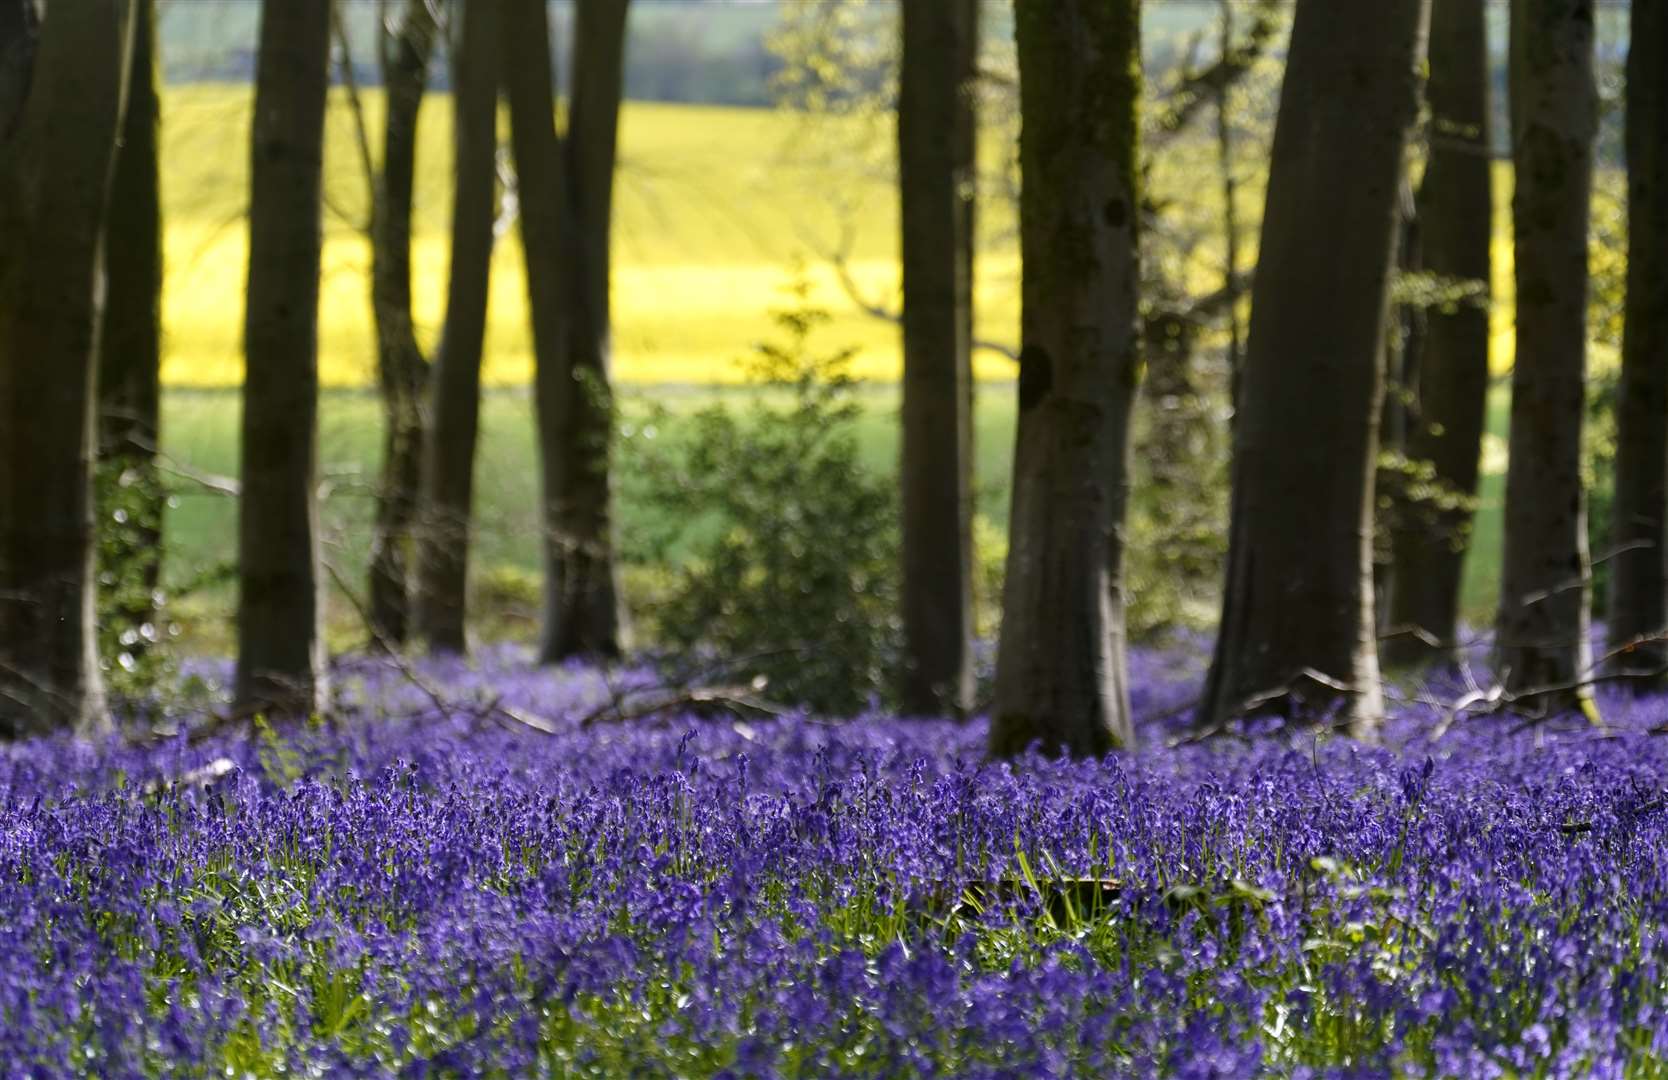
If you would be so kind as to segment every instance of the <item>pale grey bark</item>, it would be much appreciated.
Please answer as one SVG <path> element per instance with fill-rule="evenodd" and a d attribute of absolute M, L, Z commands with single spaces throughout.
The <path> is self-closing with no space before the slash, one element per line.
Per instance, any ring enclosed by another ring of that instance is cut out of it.
<path fill-rule="evenodd" d="M 993 754 L 1012 755 L 1035 743 L 1045 751 L 1092 756 L 1131 743 L 1121 572 L 1130 410 L 1139 372 L 1137 306 L 1139 273 L 1136 151 L 1140 42 L 1138 0 L 1018 0 L 1016 22 L 1023 115 L 1021 143 L 1022 344 L 1010 538 L 990 740 Z"/>
<path fill-rule="evenodd" d="M 318 305 L 320 259 L 323 133 L 329 57 L 330 0 L 289 0 L 262 5 L 252 133 L 249 258 L 244 337 L 246 355 L 239 514 L 238 658 L 234 694 L 240 707 L 295 715 L 315 711 L 324 699 L 325 675 L 316 484 Z"/>
<path fill-rule="evenodd" d="M 101 237 L 124 98 L 131 36 L 130 5 L 124 0 L 87 0 L 71 13 L 56 12 L 37 28 L 30 12 L 0 2 L 0 237 L 0 392 L 0 735 L 19 736 L 69 727 L 88 732 L 108 724 L 95 646 L 91 479 L 96 440 L 97 363 L 103 294 Z"/>
<path fill-rule="evenodd" d="M 1575 705 L 1591 693 L 1571 686 L 1590 675 L 1589 574 L 1581 449 L 1585 394 L 1588 224 L 1597 101 L 1594 73 L 1594 0 L 1512 0 L 1510 76 L 1515 180 L 1513 206 L 1517 318 L 1500 602 L 1496 623 L 1497 665 L 1505 687 L 1519 694 L 1551 687 L 1564 688 L 1534 697 L 1535 708 L 1555 709 Z"/>
<path fill-rule="evenodd" d="M 1250 709 L 1312 719 L 1336 703 L 1358 733 L 1367 734 L 1381 714 L 1372 595 L 1372 514 L 1388 286 L 1395 259 L 1398 190 L 1403 180 L 1407 132 L 1417 112 L 1425 25 L 1424 0 L 1393 0 L 1341 10 L 1327 0 L 1298 0 L 1280 101 L 1252 302 L 1236 438 L 1227 579 L 1217 641 L 1199 719 L 1212 726 Z"/>

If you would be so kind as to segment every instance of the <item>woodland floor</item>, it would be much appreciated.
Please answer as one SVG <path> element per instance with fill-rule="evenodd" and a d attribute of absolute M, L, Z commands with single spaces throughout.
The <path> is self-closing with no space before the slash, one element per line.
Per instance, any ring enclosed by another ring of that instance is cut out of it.
<path fill-rule="evenodd" d="M 364 659 L 340 664 L 331 722 L 204 734 L 212 696 L 195 713 L 128 717 L 130 742 L 43 741 L 0 749 L 0 1057 L 9 1075 L 214 1075 L 1237 1076 L 1660 1076 L 1668 1066 L 1668 740 L 1651 732 L 1668 717 L 1668 701 L 1602 696 L 1608 727 L 1473 716 L 1444 727 L 1438 707 L 1400 705 L 1378 745 L 1282 728 L 1175 746 L 1201 673 L 1196 653 L 1140 653 L 1131 660 L 1142 749 L 1094 763 L 986 761 L 983 723 L 660 716 L 621 724 L 607 705 L 651 677 L 529 669 L 522 654 L 506 649 L 414 671 Z M 136 746 L 130 736 L 173 724 L 179 731 Z M 194 673 L 210 688 L 225 672 L 203 664 Z"/>

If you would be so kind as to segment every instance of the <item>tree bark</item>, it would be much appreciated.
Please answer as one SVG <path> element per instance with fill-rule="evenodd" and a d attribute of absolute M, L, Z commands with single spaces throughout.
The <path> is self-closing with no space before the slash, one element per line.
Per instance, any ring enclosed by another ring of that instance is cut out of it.
<path fill-rule="evenodd" d="M 329 63 L 330 0 L 292 0 L 262 6 L 252 136 L 249 261 L 245 325 L 245 375 L 239 527 L 238 661 L 234 696 L 240 707 L 296 715 L 317 711 L 325 690 L 316 494 L 317 369 L 323 133 Z"/>
<path fill-rule="evenodd" d="M 1581 460 L 1588 284 L 1587 243 L 1593 143 L 1597 116 L 1594 58 L 1594 0 L 1514 0 L 1511 12 L 1510 78 L 1515 182 L 1513 205 L 1517 313 L 1500 605 L 1496 623 L 1497 664 L 1505 687 L 1517 693 L 1571 684 L 1589 675 L 1589 570 Z M 1567 689 L 1535 696 L 1537 708 L 1563 709 L 1591 696 L 1589 690 Z"/>
<path fill-rule="evenodd" d="M 125 93 L 131 36 L 130 5 L 124 0 L 89 0 L 69 15 L 58 10 L 37 27 L 31 11 L 10 10 L 0 18 L 0 121 L 11 121 L 0 129 L 0 234 L 7 238 L 0 260 L 0 494 L 0 735 L 19 736 L 66 728 L 88 732 L 108 725 L 95 644 L 91 480 L 96 438 L 97 363 L 104 291 L 101 238 Z"/>
<path fill-rule="evenodd" d="M 438 30 L 430 0 L 407 0 L 398 27 L 385 28 L 379 53 L 387 102 L 382 163 L 374 181 L 372 217 L 372 303 L 377 332 L 379 381 L 385 421 L 383 464 L 374 522 L 369 573 L 369 616 L 374 645 L 403 645 L 409 636 L 411 615 L 410 557 L 418 502 L 424 436 L 423 393 L 430 371 L 413 329 L 411 277 L 411 225 L 418 119 L 425 92 L 429 65 Z"/>
<path fill-rule="evenodd" d="M 1372 587 L 1372 516 L 1388 286 L 1395 255 L 1398 189 L 1402 181 L 1407 132 L 1417 110 L 1425 24 L 1423 0 L 1391 0 L 1341 11 L 1325 0 L 1298 0 L 1278 114 L 1252 304 L 1236 440 L 1227 577 L 1219 632 L 1199 719 L 1217 725 L 1248 709 L 1302 717 L 1338 703 L 1357 734 L 1368 734 L 1383 710 L 1377 669 Z"/>
<path fill-rule="evenodd" d="M 902 56 L 897 121 L 903 296 L 902 320 L 903 364 L 901 420 L 902 612 L 904 635 L 901 706 L 906 713 L 921 715 L 963 714 L 972 705 L 972 607 L 966 451 L 970 426 L 968 288 L 962 189 L 971 182 L 961 141 L 969 104 L 961 69 L 968 33 L 965 5 L 934 0 L 905 0 L 902 6 Z"/>
<path fill-rule="evenodd" d="M 1237 209 L 1237 177 L 1234 160 L 1234 132 L 1231 117 L 1231 97 L 1235 80 L 1224 77 L 1215 86 L 1217 160 L 1222 200 L 1222 224 L 1225 248 L 1224 287 L 1226 294 L 1225 319 L 1228 338 L 1226 359 L 1229 376 L 1229 423 L 1235 422 L 1243 364 L 1242 338 L 1239 307 L 1241 288 L 1239 277 L 1239 225 Z M 1224 61 L 1233 54 L 1235 35 L 1233 0 L 1219 0 L 1219 52 Z"/>
<path fill-rule="evenodd" d="M 1618 402 L 1612 576 L 1607 629 L 1612 650 L 1627 650 L 1616 658 L 1615 669 L 1634 675 L 1629 686 L 1638 691 L 1661 689 L 1668 681 L 1668 643 L 1660 639 L 1668 627 L 1668 534 L 1664 518 L 1668 505 L 1668 10 L 1661 3 L 1635 3 L 1631 12 L 1631 41 L 1626 74 L 1626 147 L 1628 174 L 1628 260 L 1621 375 Z M 1655 639 L 1628 647 L 1638 638 Z"/>
<path fill-rule="evenodd" d="M 555 127 L 555 94 L 548 17 L 543 0 L 514 0 L 505 19 L 506 90 L 509 101 L 522 237 L 535 358 L 535 418 L 539 438 L 547 628 L 561 617 L 559 584 L 565 567 L 562 468 L 572 377 L 567 326 L 576 244 L 562 141 Z"/>
<path fill-rule="evenodd" d="M 976 638 L 980 597 L 971 584 L 976 574 L 976 552 L 973 541 L 973 525 L 977 507 L 975 418 L 977 389 L 973 363 L 976 335 L 975 307 L 977 246 L 977 209 L 980 172 L 978 158 L 978 134 L 982 0 L 960 0 L 961 15 L 966 31 L 961 37 L 958 61 L 958 84 L 962 102 L 956 116 L 956 155 L 962 178 L 957 194 L 959 223 L 958 234 L 962 324 L 968 347 L 963 357 L 966 424 L 962 433 L 961 455 L 964 493 L 963 558 L 970 580 L 968 619 L 972 633 Z"/>
<path fill-rule="evenodd" d="M 98 376 L 99 456 L 106 467 L 131 478 L 145 506 L 135 537 L 135 550 L 125 554 L 120 572 L 139 575 L 142 589 L 123 589 L 124 603 L 116 614 L 133 634 L 132 653 L 142 652 L 155 637 L 156 591 L 160 584 L 162 546 L 161 525 L 166 501 L 155 465 L 160 427 L 162 241 L 158 154 L 159 103 L 157 85 L 154 0 L 132 0 L 133 33 L 127 97 L 105 230 L 107 289 Z"/>
<path fill-rule="evenodd" d="M 577 656 L 611 658 L 621 654 L 621 624 L 612 532 L 610 457 L 612 410 L 610 378 L 610 225 L 628 1 L 624 0 L 580 0 L 577 6 L 568 137 L 564 149 L 566 205 L 565 242 L 570 266 L 564 282 L 567 298 L 564 314 L 565 362 L 538 366 L 536 401 L 545 494 L 546 581 L 540 659 L 548 664 Z"/>
<path fill-rule="evenodd" d="M 452 251 L 446 320 L 431 380 L 432 430 L 422 459 L 423 525 L 419 547 L 418 631 L 433 652 L 463 653 L 466 649 L 465 622 L 474 461 L 478 427 L 481 369 L 495 213 L 496 116 L 502 7 L 498 0 L 471 0 L 463 4 L 461 34 L 455 60 L 454 90 L 456 177 L 452 225 Z"/>
<path fill-rule="evenodd" d="M 0 0 L 0 144 L 10 140 L 28 98 L 39 34 L 38 18 L 33 0 Z"/>
<path fill-rule="evenodd" d="M 1483 292 L 1477 300 L 1428 309 L 1416 362 L 1416 397 L 1405 450 L 1410 460 L 1431 462 L 1436 479 L 1448 493 L 1468 501 L 1476 496 L 1489 375 L 1489 285 L 1491 278 L 1492 201 L 1485 4 L 1482 0 L 1434 0 L 1431 17 L 1429 102 L 1431 151 L 1417 197 L 1424 269 L 1446 281 L 1477 283 Z M 1472 510 L 1463 504 L 1439 513 L 1434 531 L 1427 521 L 1401 521 L 1392 538 L 1394 572 L 1387 623 L 1396 633 L 1383 645 L 1385 663 L 1401 666 L 1453 659 L 1458 640 L 1458 615 L 1462 569 L 1470 537 Z"/>
<path fill-rule="evenodd" d="M 1094 755 L 1133 742 L 1128 700 L 1121 570 L 1130 410 L 1139 372 L 1137 316 L 1139 269 L 1136 151 L 1140 81 L 1139 0 L 1017 0 L 1016 24 L 1023 116 L 1021 139 L 1022 346 L 1010 537 L 991 735 L 992 753 L 1012 756 L 1035 742 L 1048 752 Z"/>

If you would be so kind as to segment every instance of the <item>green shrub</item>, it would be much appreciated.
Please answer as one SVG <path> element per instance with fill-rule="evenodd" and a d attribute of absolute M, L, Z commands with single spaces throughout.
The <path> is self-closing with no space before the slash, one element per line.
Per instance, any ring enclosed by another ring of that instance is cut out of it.
<path fill-rule="evenodd" d="M 711 654 L 729 679 L 765 678 L 765 696 L 832 714 L 852 714 L 886 693 L 897 654 L 897 516 L 893 484 L 863 465 L 854 424 L 861 410 L 848 369 L 853 351 L 813 352 L 810 338 L 830 317 L 808 303 L 805 283 L 793 286 L 794 306 L 773 315 L 781 340 L 759 344 L 744 365 L 748 377 L 744 406 L 721 402 L 680 418 L 661 408 L 621 431 L 621 472 L 657 527 L 634 536 L 623 561 L 669 568 L 639 610 L 651 641 L 674 655 Z"/>
<path fill-rule="evenodd" d="M 176 666 L 166 644 L 179 630 L 167 617 L 167 597 L 158 583 L 160 529 L 167 497 L 156 471 L 116 459 L 100 462 L 94 475 L 94 501 L 96 509 L 95 552 L 97 580 L 97 647 L 108 691 L 119 701 L 150 697 L 172 679 Z"/>

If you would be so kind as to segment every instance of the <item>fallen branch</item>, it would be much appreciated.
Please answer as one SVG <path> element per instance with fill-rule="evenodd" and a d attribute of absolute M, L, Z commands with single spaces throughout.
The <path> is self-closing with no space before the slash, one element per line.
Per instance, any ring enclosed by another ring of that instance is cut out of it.
<path fill-rule="evenodd" d="M 606 704 L 580 718 L 579 726 L 586 729 L 599 723 L 630 723 L 672 713 L 691 712 L 700 715 L 728 714 L 738 719 L 765 717 L 778 718 L 789 713 L 785 707 L 758 697 L 753 686 L 724 687 L 653 688 L 642 692 L 645 700 L 630 704 L 617 700 Z"/>

